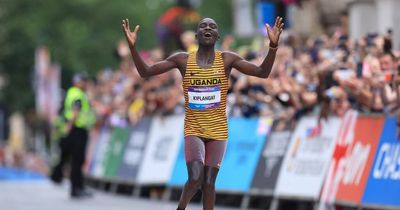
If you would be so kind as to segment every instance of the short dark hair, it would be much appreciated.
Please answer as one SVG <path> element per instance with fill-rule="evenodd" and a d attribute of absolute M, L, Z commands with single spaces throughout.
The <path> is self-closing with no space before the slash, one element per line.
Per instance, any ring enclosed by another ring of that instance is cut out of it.
<path fill-rule="evenodd" d="M 89 77 L 86 71 L 82 71 L 82 72 L 75 73 L 73 77 L 73 81 L 74 83 L 82 81 L 88 81 L 89 79 Z"/>

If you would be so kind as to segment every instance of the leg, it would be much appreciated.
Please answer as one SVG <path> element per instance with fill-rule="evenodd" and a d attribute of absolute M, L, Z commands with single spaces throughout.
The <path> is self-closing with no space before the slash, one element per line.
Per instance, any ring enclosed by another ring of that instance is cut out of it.
<path fill-rule="evenodd" d="M 204 177 L 204 165 L 205 149 L 204 142 L 200 138 L 192 136 L 185 137 L 185 156 L 187 165 L 188 175 L 188 180 L 186 183 L 182 192 L 178 207 L 178 209 L 185 209 L 188 204 L 194 195 L 200 188 L 202 184 Z"/>
<path fill-rule="evenodd" d="M 205 177 L 204 182 L 202 186 L 203 198 L 203 210 L 212 210 L 214 209 L 215 201 L 215 183 L 219 170 L 220 169 L 215 167 L 209 166 L 205 166 Z"/>
<path fill-rule="evenodd" d="M 70 152 L 69 148 L 70 146 L 70 142 L 68 138 L 64 138 L 60 139 L 60 147 L 59 145 L 60 151 L 60 159 L 57 165 L 54 167 L 50 176 L 51 180 L 56 183 L 61 183 L 63 178 L 63 168 L 67 161 L 69 156 L 70 156 Z"/>
<path fill-rule="evenodd" d="M 226 148 L 227 141 L 221 141 L 211 140 L 206 142 L 205 175 L 204 181 L 202 186 L 203 196 L 203 210 L 213 210 L 215 203 L 215 183 L 219 170 Z"/>
<path fill-rule="evenodd" d="M 83 191 L 84 186 L 83 185 L 83 174 L 82 167 L 84 163 L 86 150 L 86 146 L 88 135 L 87 131 L 83 129 L 77 128 L 73 128 L 71 136 L 71 140 L 73 144 L 72 151 L 71 173 L 70 177 L 71 181 L 71 195 L 76 195 Z"/>

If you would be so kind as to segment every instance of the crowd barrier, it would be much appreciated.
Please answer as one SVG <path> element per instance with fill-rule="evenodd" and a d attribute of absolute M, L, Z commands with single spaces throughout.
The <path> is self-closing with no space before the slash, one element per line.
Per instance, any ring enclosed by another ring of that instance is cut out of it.
<path fill-rule="evenodd" d="M 325 204 L 345 203 L 360 208 L 374 207 L 379 208 L 400 209 L 400 144 L 398 140 L 396 118 L 392 117 L 359 115 L 356 111 L 350 111 L 342 118 L 332 117 L 320 124 L 317 123 L 317 116 L 307 116 L 300 119 L 295 129 L 275 131 L 272 118 L 265 117 L 248 119 L 240 118 L 228 118 L 229 136 L 228 145 L 216 184 L 216 192 L 229 192 L 247 195 L 266 195 L 276 199 L 303 199 L 316 202 L 320 209 L 324 209 Z M 104 128 L 92 135 L 86 171 L 89 177 L 114 181 L 121 181 L 142 186 L 153 185 L 160 185 L 170 188 L 181 188 L 187 179 L 183 145 L 183 116 L 145 118 L 133 128 Z"/>

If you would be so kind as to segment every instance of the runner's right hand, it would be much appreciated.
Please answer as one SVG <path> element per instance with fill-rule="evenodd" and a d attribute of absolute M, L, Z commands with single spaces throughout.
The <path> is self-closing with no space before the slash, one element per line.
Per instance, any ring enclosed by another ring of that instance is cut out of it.
<path fill-rule="evenodd" d="M 134 47 L 136 42 L 137 37 L 137 33 L 139 29 L 139 25 L 136 25 L 134 30 L 135 31 L 131 32 L 129 24 L 129 20 L 127 19 L 123 20 L 122 21 L 122 27 L 127 41 L 129 45 L 129 47 Z"/>

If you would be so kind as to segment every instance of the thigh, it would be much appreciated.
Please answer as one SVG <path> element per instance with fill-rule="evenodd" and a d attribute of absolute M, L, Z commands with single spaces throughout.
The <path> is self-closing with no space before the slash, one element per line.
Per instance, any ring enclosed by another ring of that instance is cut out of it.
<path fill-rule="evenodd" d="M 185 155 L 186 163 L 189 163 L 195 161 L 200 161 L 204 163 L 205 159 L 205 146 L 204 142 L 201 138 L 194 136 L 187 136 L 184 141 Z"/>
<path fill-rule="evenodd" d="M 205 158 L 205 165 L 208 166 L 219 168 L 221 164 L 226 150 L 227 142 L 228 141 L 214 140 L 208 140 L 205 144 L 206 153 Z"/>

